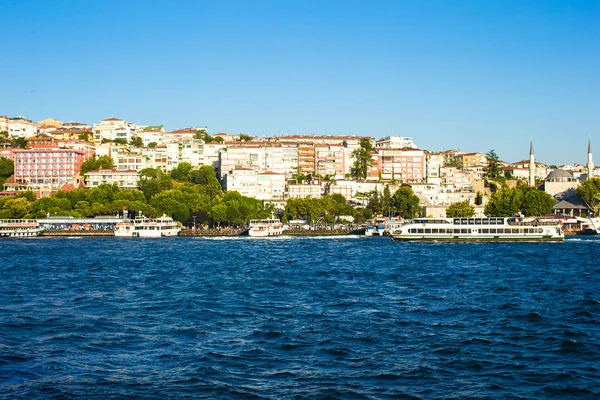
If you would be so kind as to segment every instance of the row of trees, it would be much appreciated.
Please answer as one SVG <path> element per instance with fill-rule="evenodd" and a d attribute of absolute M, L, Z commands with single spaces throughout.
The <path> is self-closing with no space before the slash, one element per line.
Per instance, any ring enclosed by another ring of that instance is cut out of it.
<path fill-rule="evenodd" d="M 252 218 L 267 218 L 273 210 L 273 206 L 266 206 L 260 201 L 243 196 L 236 192 L 223 193 L 212 167 L 204 166 L 197 169 L 190 168 L 184 175 L 181 170 L 187 169 L 185 165 L 172 173 L 176 178 L 157 169 L 141 170 L 140 190 L 120 190 L 117 185 L 101 185 L 92 189 L 77 189 L 66 192 L 59 192 L 49 197 L 37 199 L 33 192 L 20 193 L 15 197 L 0 198 L 0 218 L 8 219 L 17 218 L 42 218 L 49 214 L 54 215 L 81 217 L 93 217 L 99 215 L 114 215 L 126 208 L 133 212 L 155 217 L 166 214 L 185 224 L 207 224 L 219 226 L 223 224 L 234 225 L 241 224 Z"/>
<path fill-rule="evenodd" d="M 492 217 L 505 217 L 520 213 L 529 216 L 534 216 L 547 215 L 552 213 L 555 202 L 554 198 L 547 193 L 526 185 L 522 185 L 514 188 L 502 188 L 492 194 L 489 201 L 484 208 L 485 215 Z"/>

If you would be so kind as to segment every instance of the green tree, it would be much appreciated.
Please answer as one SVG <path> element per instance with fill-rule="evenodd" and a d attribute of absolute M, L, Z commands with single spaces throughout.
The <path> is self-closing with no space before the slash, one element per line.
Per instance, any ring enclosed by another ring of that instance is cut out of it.
<path fill-rule="evenodd" d="M 478 205 L 482 205 L 483 203 L 483 196 L 481 192 L 477 192 L 475 199 L 475 204 Z"/>
<path fill-rule="evenodd" d="M 14 172 L 14 162 L 11 160 L 7 158 L 0 157 L 0 180 L 10 177 Z"/>
<path fill-rule="evenodd" d="M 548 215 L 552 213 L 555 202 L 554 198 L 549 194 L 543 191 L 537 190 L 536 188 L 525 185 L 521 185 L 514 189 L 520 192 L 521 204 L 521 212 L 527 216 L 539 216 Z"/>
<path fill-rule="evenodd" d="M 156 143 L 158 142 L 151 142 L 148 144 L 148 148 L 156 148 L 158 144 Z"/>
<path fill-rule="evenodd" d="M 139 148 L 144 147 L 143 141 L 141 137 L 135 135 L 131 137 L 129 144 L 133 147 Z"/>
<path fill-rule="evenodd" d="M 33 191 L 29 190 L 25 190 L 27 191 L 20 192 L 14 197 L 17 198 L 24 198 L 28 200 L 28 201 L 32 203 L 36 201 L 37 200 L 37 196 L 36 195 Z"/>
<path fill-rule="evenodd" d="M 373 149 L 371 142 L 368 138 L 362 138 L 360 141 L 360 147 L 354 150 L 352 154 L 355 160 L 351 168 L 351 176 L 355 179 L 366 179 L 368 171 L 370 167 L 373 160 L 371 153 Z"/>
<path fill-rule="evenodd" d="M 220 226 L 221 223 L 226 221 L 227 219 L 227 206 L 224 204 L 220 203 L 213 206 L 210 211 L 210 218 Z"/>
<path fill-rule="evenodd" d="M 10 146 L 13 148 L 26 148 L 26 143 L 25 138 L 21 137 L 13 137 L 12 139 L 11 137 Z"/>
<path fill-rule="evenodd" d="M 453 158 L 446 160 L 444 164 L 445 167 L 454 167 L 458 169 L 460 169 L 460 166 L 456 158 L 453 157 Z"/>
<path fill-rule="evenodd" d="M 83 175 L 91 171 L 97 170 L 101 168 L 104 169 L 110 169 L 114 168 L 114 162 L 112 158 L 108 156 L 105 155 L 97 157 L 95 156 L 91 157 L 82 163 L 80 170 L 80 174 Z"/>
<path fill-rule="evenodd" d="M 113 143 L 123 145 L 127 145 L 127 139 L 123 138 L 117 138 L 113 140 Z"/>
<path fill-rule="evenodd" d="M 466 201 L 456 202 L 447 207 L 446 212 L 446 216 L 450 218 L 468 218 L 474 216 L 475 212 L 475 208 L 468 203 L 470 202 Z"/>
<path fill-rule="evenodd" d="M 252 136 L 245 134 L 240 134 L 238 140 L 241 141 L 252 141 L 254 138 Z"/>
<path fill-rule="evenodd" d="M 485 207 L 484 214 L 490 217 L 508 217 L 520 212 L 522 202 L 521 199 L 521 192 L 517 192 L 510 188 L 502 188 L 492 193 L 488 202 Z"/>
<path fill-rule="evenodd" d="M 208 165 L 202 165 L 197 169 L 190 172 L 190 181 L 195 184 L 207 185 L 211 185 L 216 184 L 220 186 L 213 167 Z"/>
<path fill-rule="evenodd" d="M 162 172 L 160 168 L 153 169 L 151 168 L 147 168 L 139 171 L 140 179 L 138 182 L 138 188 L 143 192 L 146 199 L 148 201 L 157 194 L 173 188 L 173 184 L 169 175 Z"/>
<path fill-rule="evenodd" d="M 392 207 L 405 219 L 410 219 L 414 218 L 419 215 L 420 209 L 420 200 L 414 193 L 410 186 L 402 186 L 396 191 L 392 197 L 391 202 Z"/>
<path fill-rule="evenodd" d="M 78 140 L 81 141 L 86 142 L 90 142 L 90 132 L 83 132 L 78 135 Z"/>
<path fill-rule="evenodd" d="M 584 202 L 589 209 L 589 210 L 593 212 L 593 216 L 596 217 L 600 214 L 600 178 L 592 178 L 583 182 L 583 184 L 576 188 L 576 193 Z"/>
<path fill-rule="evenodd" d="M 553 207 L 555 202 L 552 196 L 535 188 L 525 185 L 514 188 L 502 188 L 492 194 L 488 203 L 487 203 L 484 211 L 486 215 L 493 217 L 507 217 L 518 213 L 522 213 L 527 216 L 540 216 L 552 213 Z"/>
<path fill-rule="evenodd" d="M 381 205 L 382 213 L 385 214 L 392 214 L 395 212 L 394 211 L 391 206 L 391 201 L 392 195 L 388 185 L 387 184 L 384 188 L 381 199 Z"/>
<path fill-rule="evenodd" d="M 501 163 L 494 149 L 493 149 L 486 153 L 487 164 L 484 168 L 484 177 L 490 179 L 499 178 L 503 176 L 503 171 Z"/>
<path fill-rule="evenodd" d="M 188 162 L 180 162 L 171 172 L 171 178 L 177 181 L 182 182 L 190 182 L 190 175 L 194 167 Z"/>
<path fill-rule="evenodd" d="M 31 210 L 32 206 L 30 202 L 25 198 L 11 198 L 4 203 L 2 210 L 0 210 L 0 218 L 5 219 L 20 219 L 26 216 Z"/>

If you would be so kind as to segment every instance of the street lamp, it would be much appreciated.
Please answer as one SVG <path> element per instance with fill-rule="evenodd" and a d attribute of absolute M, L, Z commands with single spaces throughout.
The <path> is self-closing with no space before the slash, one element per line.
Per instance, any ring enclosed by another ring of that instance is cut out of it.
<path fill-rule="evenodd" d="M 193 217 L 194 223 L 194 231 L 196 231 L 196 220 L 197 216 L 195 215 L 191 216 Z"/>

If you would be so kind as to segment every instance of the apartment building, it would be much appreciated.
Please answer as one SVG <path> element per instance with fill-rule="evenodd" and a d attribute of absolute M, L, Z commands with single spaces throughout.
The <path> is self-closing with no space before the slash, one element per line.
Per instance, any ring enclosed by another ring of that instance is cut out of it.
<path fill-rule="evenodd" d="M 475 171 L 461 170 L 455 167 L 445 166 L 440 168 L 440 176 L 441 180 L 440 185 L 445 188 L 449 188 L 459 190 L 467 190 L 472 188 L 474 179 L 477 179 Z"/>
<path fill-rule="evenodd" d="M 120 171 L 116 169 L 98 169 L 100 170 L 91 171 L 85 174 L 85 178 L 84 179 L 86 188 L 94 188 L 103 184 L 116 184 L 120 189 L 129 190 L 134 190 L 138 188 L 139 176 L 138 171 L 130 170 L 126 170 Z"/>
<path fill-rule="evenodd" d="M 114 160 L 115 167 L 115 171 L 120 172 L 124 172 L 133 171 L 138 172 L 146 168 L 151 167 L 146 156 L 139 152 L 135 152 L 130 150 L 124 150 L 119 152 L 117 157 Z"/>
<path fill-rule="evenodd" d="M 266 203 L 272 203 L 279 207 L 283 206 L 285 202 L 284 196 L 286 179 L 284 174 L 279 174 L 270 172 L 258 173 L 254 170 L 249 168 L 237 168 L 224 176 L 223 183 L 225 190 L 230 191 L 236 191 L 245 196 L 264 201 Z"/>
<path fill-rule="evenodd" d="M 417 148 L 411 137 L 390 136 L 377 140 L 375 144 L 375 148 L 399 149 L 410 148 Z"/>
<path fill-rule="evenodd" d="M 146 129 L 136 132 L 136 136 L 141 137 L 144 147 L 148 147 L 152 143 L 156 143 L 158 146 L 164 142 L 163 137 L 165 132 L 163 127 L 162 129 Z"/>
<path fill-rule="evenodd" d="M 101 143 L 104 139 L 108 140 L 123 139 L 130 141 L 136 128 L 135 124 L 129 123 L 121 119 L 115 117 L 102 120 L 98 124 L 94 124 L 92 131 L 93 131 L 93 139 L 94 143 Z"/>
<path fill-rule="evenodd" d="M 185 128 L 163 133 L 163 142 L 166 143 L 174 143 L 172 142 L 178 143 L 184 140 L 190 140 L 194 139 L 197 133 L 197 129 L 193 128 Z"/>
<path fill-rule="evenodd" d="M 426 183 L 430 184 L 434 184 L 441 185 L 440 169 L 444 164 L 445 158 L 443 154 L 439 153 L 434 153 L 425 151 L 425 167 Z"/>
<path fill-rule="evenodd" d="M 37 134 L 37 128 L 36 124 L 29 120 L 23 117 L 18 117 L 8 118 L 4 117 L 6 121 L 1 123 L 5 127 L 0 127 L 0 131 L 5 130 L 7 131 L 10 137 L 18 137 L 25 138 L 33 136 Z"/>
<path fill-rule="evenodd" d="M 84 160 L 84 155 L 81 151 L 70 149 L 62 149 L 55 146 L 50 147 L 29 149 L 17 149 L 13 150 L 13 155 L 15 167 L 14 176 L 14 182 L 22 184 L 53 185 L 61 185 L 66 183 L 70 183 L 79 175 L 80 167 Z"/>
<path fill-rule="evenodd" d="M 319 198 L 323 197 L 324 193 L 324 188 L 321 184 L 317 183 L 304 183 L 300 184 L 288 184 L 286 188 L 286 198 Z"/>
<path fill-rule="evenodd" d="M 380 159 L 381 178 L 385 180 L 400 181 L 400 182 L 411 183 L 424 182 L 426 170 L 425 165 L 426 158 L 424 150 L 414 149 L 394 149 L 380 148 L 378 151 Z"/>

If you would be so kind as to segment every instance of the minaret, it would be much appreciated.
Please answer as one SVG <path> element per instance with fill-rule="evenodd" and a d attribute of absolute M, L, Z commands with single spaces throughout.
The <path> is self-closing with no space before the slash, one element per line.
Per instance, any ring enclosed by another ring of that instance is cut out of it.
<path fill-rule="evenodd" d="M 529 182 L 530 186 L 535 186 L 535 160 L 533 144 L 531 138 L 530 143 L 530 147 L 529 168 Z"/>
<path fill-rule="evenodd" d="M 589 138 L 588 143 L 588 151 L 587 170 L 588 175 L 587 178 L 588 180 L 592 178 L 593 177 L 593 173 L 594 167 L 592 156 L 592 151 L 591 138 Z"/>

